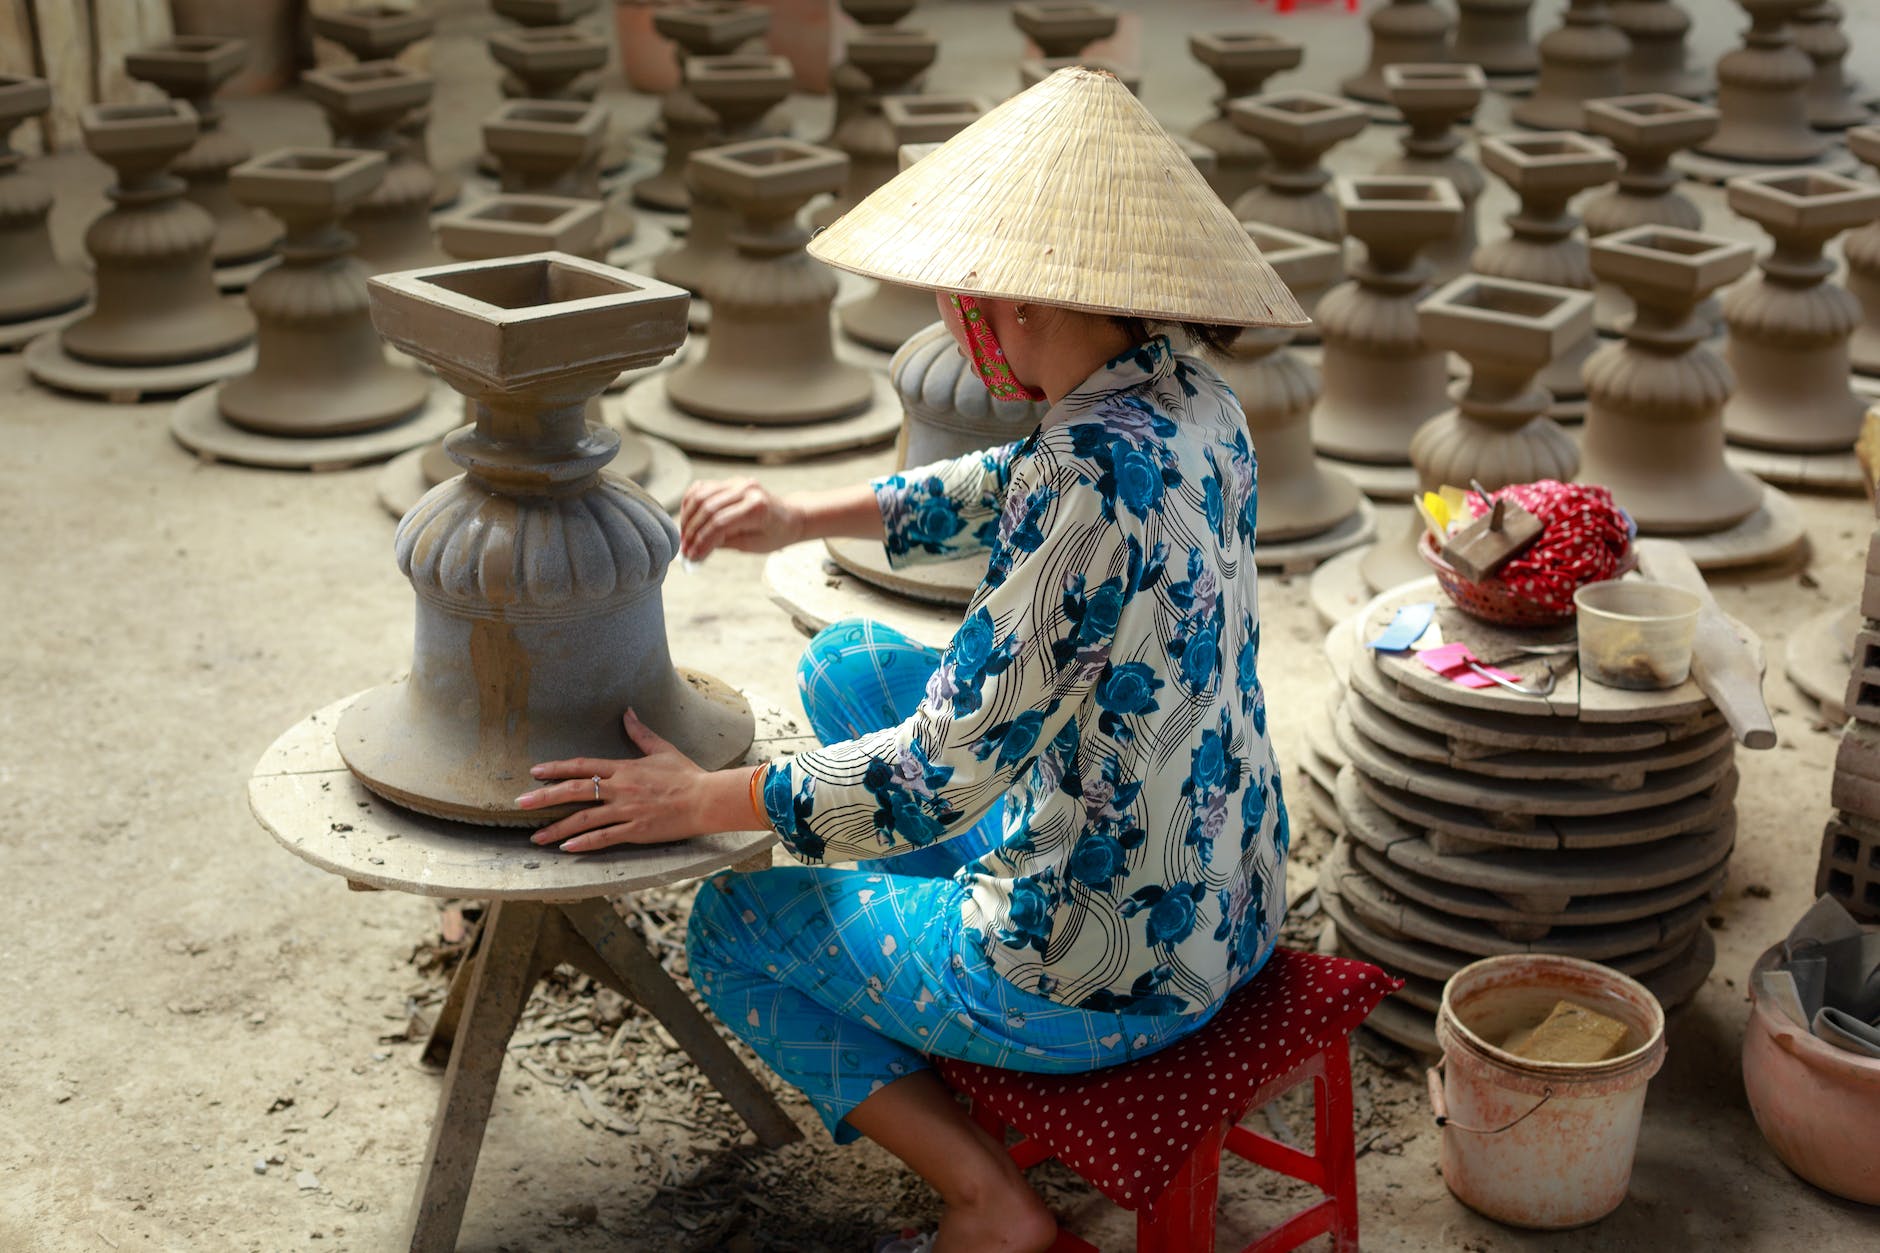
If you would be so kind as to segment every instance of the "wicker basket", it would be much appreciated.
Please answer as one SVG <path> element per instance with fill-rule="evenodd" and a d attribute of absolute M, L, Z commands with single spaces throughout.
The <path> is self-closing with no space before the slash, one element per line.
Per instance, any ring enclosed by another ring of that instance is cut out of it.
<path fill-rule="evenodd" d="M 1445 561 L 1435 547 L 1433 537 L 1426 531 L 1418 538 L 1417 553 L 1431 568 L 1444 592 L 1458 608 L 1476 618 L 1499 625 L 1517 627 L 1535 627 L 1556 625 L 1573 620 L 1576 615 L 1571 605 L 1563 612 L 1541 606 L 1520 595 L 1498 579 L 1492 578 L 1478 583 L 1468 580 Z M 1629 545 L 1612 577 L 1617 578 L 1634 569 L 1637 560 L 1635 550 Z"/>

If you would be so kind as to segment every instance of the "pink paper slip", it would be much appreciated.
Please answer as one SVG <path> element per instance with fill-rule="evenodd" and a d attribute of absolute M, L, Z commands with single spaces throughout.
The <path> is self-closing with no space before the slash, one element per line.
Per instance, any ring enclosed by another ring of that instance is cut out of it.
<path fill-rule="evenodd" d="M 1429 669 L 1464 687 L 1475 689 L 1493 686 L 1492 680 L 1470 668 L 1470 662 L 1480 664 L 1465 643 L 1456 642 L 1418 651 L 1415 656 Z M 1482 666 L 1492 675 L 1514 682 L 1520 682 L 1522 677 L 1494 667 Z"/>

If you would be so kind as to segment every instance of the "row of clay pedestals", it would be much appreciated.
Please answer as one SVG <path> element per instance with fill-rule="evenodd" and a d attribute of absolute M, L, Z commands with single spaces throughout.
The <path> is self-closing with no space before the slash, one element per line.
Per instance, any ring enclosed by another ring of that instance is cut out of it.
<path fill-rule="evenodd" d="M 1327 715 L 1309 728 L 1308 803 L 1338 837 L 1318 890 L 1329 921 L 1323 943 L 1331 950 L 1379 964 L 1407 982 L 1368 1022 L 1374 1029 L 1421 1053 L 1437 1052 L 1432 1023 L 1444 980 L 1480 957 L 1519 952 L 1566 954 L 1601 962 L 1641 980 L 1670 1009 L 1687 1002 L 1702 985 L 1716 954 L 1704 920 L 1723 888 L 1735 834 L 1735 744 L 1719 713 L 1693 682 L 1665 692 L 1625 692 L 1582 681 L 1568 666 L 1551 697 L 1520 696 L 1496 687 L 1465 688 L 1426 668 L 1410 653 L 1377 653 L 1365 647 L 1408 602 L 1442 599 L 1432 579 L 1384 595 L 1332 631 L 1326 644 L 1340 690 Z M 1484 661 L 1531 677 L 1543 670 L 1522 648 L 1571 640 L 1571 626 L 1546 633 L 1500 631 L 1444 606 L 1435 620 L 1444 642 L 1464 641 Z"/>

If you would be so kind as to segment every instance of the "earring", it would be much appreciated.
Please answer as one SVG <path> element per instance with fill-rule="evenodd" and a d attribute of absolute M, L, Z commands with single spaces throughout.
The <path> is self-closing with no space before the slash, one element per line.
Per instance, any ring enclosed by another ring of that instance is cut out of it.
<path fill-rule="evenodd" d="M 1028 321 L 1023 306 L 1019 306 L 1016 310 L 1016 320 L 1018 324 L 1023 325 Z"/>

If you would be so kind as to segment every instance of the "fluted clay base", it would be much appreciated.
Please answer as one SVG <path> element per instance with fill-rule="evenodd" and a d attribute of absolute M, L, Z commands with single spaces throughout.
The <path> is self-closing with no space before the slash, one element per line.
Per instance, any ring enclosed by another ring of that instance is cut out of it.
<path fill-rule="evenodd" d="M 662 376 L 628 389 L 624 409 L 627 421 L 638 432 L 668 441 L 691 453 L 770 463 L 787 462 L 882 444 L 894 439 L 903 421 L 902 408 L 883 374 L 872 374 L 868 407 L 849 416 L 791 426 L 759 426 L 716 421 L 687 414 L 671 401 Z"/>
<path fill-rule="evenodd" d="M 279 257 L 271 254 L 259 258 L 214 268 L 213 275 L 217 289 L 224 294 L 242 293 L 263 272 L 279 262 Z"/>
<path fill-rule="evenodd" d="M 402 519 L 435 484 L 425 461 L 437 445 L 429 443 L 398 454 L 379 473 L 375 488 L 380 505 L 395 519 Z M 675 513 L 694 475 L 689 458 L 673 444 L 643 435 L 635 435 L 650 457 L 646 469 L 634 481 L 668 513 Z M 616 404 L 610 402 L 603 405 L 610 426 L 624 430 L 625 424 Z M 452 477 L 460 470 L 447 461 Z"/>
<path fill-rule="evenodd" d="M 334 470 L 380 461 L 442 437 L 463 423 L 463 398 L 442 383 L 432 383 L 422 408 L 393 425 L 356 433 L 302 437 L 263 434 L 232 424 L 222 414 L 219 399 L 222 383 L 203 388 L 179 399 L 171 414 L 171 433 L 178 443 L 202 459 L 271 469 Z"/>
<path fill-rule="evenodd" d="M 1832 726 L 1842 725 L 1848 717 L 1843 703 L 1851 670 L 1855 640 L 1862 621 L 1858 611 L 1851 607 L 1826 611 L 1807 620 L 1789 636 L 1785 656 L 1785 668 L 1788 678 L 1802 693 L 1819 706 L 1823 721 Z"/>
<path fill-rule="evenodd" d="M 988 570 L 985 556 L 970 556 L 942 562 L 927 562 L 896 569 L 890 564 L 884 546 L 878 541 L 840 538 L 824 541 L 829 557 L 846 572 L 885 591 L 923 602 L 959 607 L 967 606 L 983 581 Z"/>
<path fill-rule="evenodd" d="M 146 398 L 178 395 L 254 370 L 257 354 L 252 343 L 223 356 L 164 366 L 116 367 L 99 365 L 75 359 L 63 350 L 60 333 L 53 332 L 30 342 L 23 355 L 26 368 L 34 380 L 48 387 L 97 397 L 113 403 L 138 403 Z"/>
<path fill-rule="evenodd" d="M 812 635 L 835 622 L 861 617 L 878 621 L 935 650 L 942 650 L 949 644 L 963 617 L 960 607 L 918 601 L 886 591 L 842 570 L 819 542 L 805 542 L 773 553 L 766 561 L 763 575 L 768 596 L 805 635 Z"/>

